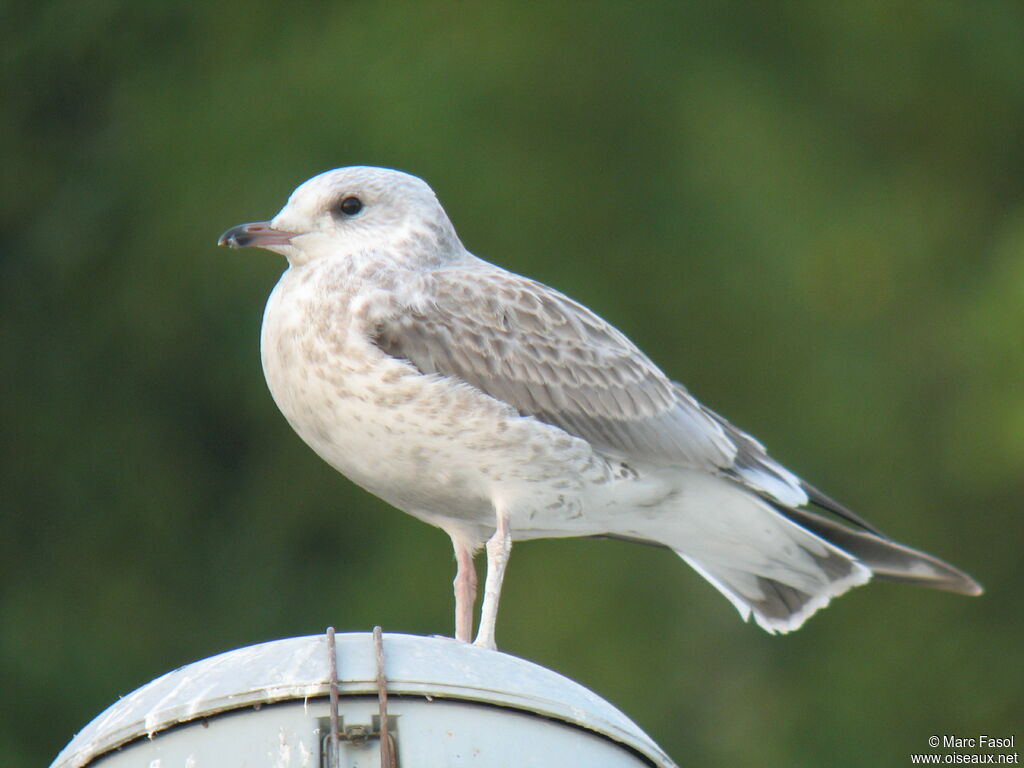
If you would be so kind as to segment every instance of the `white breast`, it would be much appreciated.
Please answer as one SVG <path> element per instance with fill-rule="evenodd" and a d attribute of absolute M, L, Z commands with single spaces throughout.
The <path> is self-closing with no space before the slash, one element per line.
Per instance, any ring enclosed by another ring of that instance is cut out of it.
<path fill-rule="evenodd" d="M 298 435 L 326 461 L 355 482 L 399 508 L 447 530 L 456 529 L 481 542 L 493 527 L 495 502 L 512 508 L 512 528 L 518 539 L 538 535 L 579 535 L 588 522 L 583 509 L 584 486 L 595 479 L 603 482 L 609 473 L 607 462 L 593 453 L 588 444 L 554 427 L 520 416 L 513 408 L 450 378 L 424 375 L 404 361 L 390 358 L 372 343 L 366 317 L 384 289 L 341 265 L 316 261 L 285 272 L 268 301 L 264 316 L 261 345 L 265 376 L 276 403 Z"/>

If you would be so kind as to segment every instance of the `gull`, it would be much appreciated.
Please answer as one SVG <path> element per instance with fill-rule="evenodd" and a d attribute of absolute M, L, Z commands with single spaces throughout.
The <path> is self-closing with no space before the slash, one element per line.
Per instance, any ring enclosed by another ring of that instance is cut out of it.
<path fill-rule="evenodd" d="M 498 602 L 513 541 L 556 537 L 609 537 L 668 547 L 722 593 L 746 621 L 751 617 L 769 633 L 793 631 L 832 598 L 875 577 L 977 596 L 983 590 L 971 577 L 935 557 L 898 543 L 773 460 L 761 443 L 697 401 L 684 386 L 668 377 L 624 335 L 593 312 L 554 289 L 480 259 L 467 251 L 430 186 L 415 176 L 386 168 L 348 167 L 325 172 L 299 185 L 273 220 L 235 226 L 220 236 L 219 245 L 262 248 L 286 257 L 288 265 L 267 301 L 261 331 L 262 365 L 272 397 L 292 428 L 319 456 L 354 482 L 399 509 L 449 534 L 458 566 L 454 582 L 456 639 L 471 641 L 477 589 L 474 555 L 484 545 L 487 565 L 476 645 L 494 649 Z"/>

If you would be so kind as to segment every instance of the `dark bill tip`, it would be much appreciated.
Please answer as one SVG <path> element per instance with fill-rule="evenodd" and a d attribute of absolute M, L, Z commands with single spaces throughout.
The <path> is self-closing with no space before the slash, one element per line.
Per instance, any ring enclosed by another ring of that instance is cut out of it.
<path fill-rule="evenodd" d="M 218 246 L 225 246 L 234 248 L 249 247 L 262 247 L 289 244 L 295 233 L 274 229 L 269 222 L 255 222 L 236 226 L 223 233 L 218 240 Z"/>

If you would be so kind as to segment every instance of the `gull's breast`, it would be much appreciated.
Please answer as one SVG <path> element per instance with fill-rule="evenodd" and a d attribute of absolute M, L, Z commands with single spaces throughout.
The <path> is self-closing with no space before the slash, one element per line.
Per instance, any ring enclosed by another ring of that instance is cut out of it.
<path fill-rule="evenodd" d="M 275 289 L 266 307 L 261 340 L 264 373 L 275 402 L 300 437 L 332 466 L 358 484 L 401 509 L 446 529 L 458 524 L 490 526 L 495 502 L 508 504 L 523 527 L 576 531 L 585 523 L 581 499 L 585 484 L 605 478 L 608 464 L 585 443 L 554 427 L 517 413 L 515 409 L 458 380 L 444 376 L 424 375 L 406 361 L 390 357 L 373 343 L 359 319 L 350 309 L 361 299 L 358 286 L 325 292 L 321 284 L 288 270 Z"/>

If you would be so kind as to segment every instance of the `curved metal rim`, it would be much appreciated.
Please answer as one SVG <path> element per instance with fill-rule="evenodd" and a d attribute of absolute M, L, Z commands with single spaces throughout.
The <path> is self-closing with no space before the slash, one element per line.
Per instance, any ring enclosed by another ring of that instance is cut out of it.
<path fill-rule="evenodd" d="M 163 675 L 116 702 L 87 725 L 59 754 L 50 768 L 79 768 L 97 757 L 142 737 L 150 737 L 171 727 L 257 705 L 329 697 L 330 687 L 325 635 L 281 639 L 226 652 L 187 665 Z M 478 648 L 446 638 L 390 634 L 383 635 L 387 657 L 387 690 L 389 694 L 482 703 L 551 718 L 599 734 L 634 751 L 657 766 L 674 766 L 672 760 L 640 729 L 612 705 L 584 687 L 548 669 L 508 654 Z M 377 695 L 378 687 L 373 664 L 373 642 L 371 633 L 337 634 L 338 691 L 341 696 Z M 231 680 L 248 676 L 239 686 L 231 686 Z M 556 691 L 558 696 L 539 693 L 546 690 Z M 487 683 L 497 680 L 504 688 Z"/>

